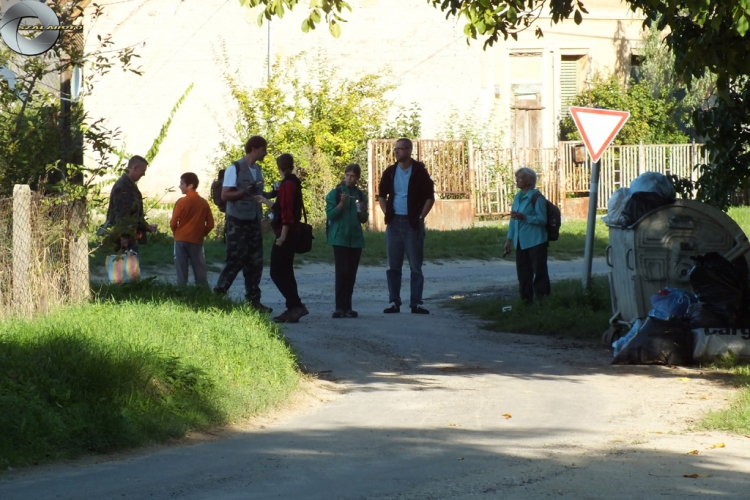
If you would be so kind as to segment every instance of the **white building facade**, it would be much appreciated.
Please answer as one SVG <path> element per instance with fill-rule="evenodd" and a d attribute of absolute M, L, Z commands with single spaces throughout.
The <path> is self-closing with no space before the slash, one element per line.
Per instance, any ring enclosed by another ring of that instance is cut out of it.
<path fill-rule="evenodd" d="M 117 47 L 133 46 L 140 57 L 142 77 L 115 70 L 101 78 L 90 95 L 85 97 L 85 107 L 93 116 L 106 118 L 109 127 L 121 129 L 128 153 L 145 154 L 178 98 L 192 82 L 195 87 L 173 120 L 170 131 L 140 188 L 148 196 L 162 197 L 166 189 L 177 186 L 181 172 L 192 171 L 199 175 L 205 193 L 213 175 L 210 159 L 217 156 L 220 141 L 234 140 L 239 144 L 247 138 L 232 138 L 235 105 L 222 78 L 219 55 L 223 39 L 233 71 L 246 86 L 261 86 L 266 79 L 268 58 L 292 56 L 302 51 L 322 53 L 344 77 L 389 71 L 388 79 L 399 86 L 389 97 L 404 109 L 414 102 L 421 107 L 423 137 L 434 138 L 452 110 L 483 122 L 491 116 L 503 125 L 505 146 L 534 147 L 555 147 L 557 135 L 557 123 L 571 97 L 584 90 L 594 71 L 615 72 L 625 80 L 640 43 L 642 21 L 617 0 L 586 1 L 588 13 L 580 26 L 569 20 L 555 26 L 545 17 L 536 21 L 546 35 L 538 40 L 531 29 L 518 35 L 518 41 L 501 42 L 484 51 L 480 40 L 467 45 L 462 20 L 449 19 L 422 0 L 353 0 L 340 39 L 333 38 L 324 25 L 306 34 L 299 28 L 307 12 L 304 6 L 259 28 L 256 22 L 258 12 L 240 7 L 238 0 L 205 0 L 197 3 L 178 0 L 134 0 L 107 2 L 103 17 L 85 20 L 87 48 L 95 48 L 98 35 L 112 34 Z M 163 196 L 164 201 L 174 201 L 179 191 Z"/>

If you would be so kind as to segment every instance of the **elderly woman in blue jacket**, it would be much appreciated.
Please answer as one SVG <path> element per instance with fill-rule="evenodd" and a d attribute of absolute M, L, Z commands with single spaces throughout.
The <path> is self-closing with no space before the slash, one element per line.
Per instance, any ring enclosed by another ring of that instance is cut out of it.
<path fill-rule="evenodd" d="M 515 172 L 516 186 L 519 190 L 514 198 L 505 249 L 506 254 L 510 253 L 511 249 L 516 249 L 516 266 L 521 298 L 527 303 L 531 304 L 535 295 L 537 300 L 550 295 L 550 283 L 547 265 L 547 258 L 548 240 L 545 226 L 547 222 L 546 200 L 536 188 L 537 173 L 529 167 L 522 167 Z M 532 199 L 536 193 L 539 194 L 532 204 Z"/>
<path fill-rule="evenodd" d="M 362 250 L 364 246 L 364 237 L 361 225 L 368 221 L 367 201 L 366 194 L 356 186 L 361 174 L 360 166 L 356 164 L 351 164 L 346 167 L 344 181 L 326 196 L 326 213 L 330 226 L 328 230 L 328 244 L 333 246 L 335 265 L 335 309 L 332 318 L 356 318 L 359 314 L 352 309 L 352 295 Z"/>

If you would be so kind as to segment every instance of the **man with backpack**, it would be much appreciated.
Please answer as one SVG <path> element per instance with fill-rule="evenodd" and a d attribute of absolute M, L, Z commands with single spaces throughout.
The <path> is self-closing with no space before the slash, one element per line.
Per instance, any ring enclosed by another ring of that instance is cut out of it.
<path fill-rule="evenodd" d="M 250 305 L 261 313 L 270 313 L 272 309 L 261 304 L 261 292 L 259 287 L 263 266 L 263 253 L 261 225 L 262 205 L 255 200 L 254 195 L 263 194 L 264 188 L 263 172 L 257 162 L 263 159 L 267 153 L 267 142 L 262 136 L 252 136 L 245 145 L 245 156 L 235 162 L 225 170 L 221 196 L 221 200 L 226 203 L 226 264 L 218 279 L 214 292 L 220 294 L 226 294 L 241 269 L 245 282 L 245 298 Z"/>
<path fill-rule="evenodd" d="M 548 202 L 535 187 L 537 178 L 536 172 L 532 168 L 522 167 L 515 172 L 516 185 L 519 190 L 514 198 L 506 243 L 504 247 L 505 255 L 509 254 L 512 248 L 516 250 L 516 266 L 521 298 L 527 303 L 531 304 L 535 295 L 538 301 L 543 297 L 550 296 L 550 283 L 547 264 L 548 240 L 548 232 L 546 227 L 548 222 Z"/>

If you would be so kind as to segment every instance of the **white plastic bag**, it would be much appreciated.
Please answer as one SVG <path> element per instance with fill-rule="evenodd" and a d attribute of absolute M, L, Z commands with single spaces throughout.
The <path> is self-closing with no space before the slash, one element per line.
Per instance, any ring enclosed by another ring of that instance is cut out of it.
<path fill-rule="evenodd" d="M 603 222 L 608 225 L 619 225 L 618 221 L 627 201 L 630 197 L 630 188 L 624 187 L 616 190 L 611 196 L 608 202 L 608 214 L 602 218 Z"/>

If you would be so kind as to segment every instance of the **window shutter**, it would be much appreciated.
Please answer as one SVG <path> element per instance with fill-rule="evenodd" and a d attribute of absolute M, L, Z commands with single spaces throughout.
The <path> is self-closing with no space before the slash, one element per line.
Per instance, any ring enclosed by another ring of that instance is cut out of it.
<path fill-rule="evenodd" d="M 561 61 L 560 72 L 561 70 L 560 81 L 560 96 L 562 108 L 565 110 L 571 105 L 573 100 L 578 93 L 577 82 L 577 75 L 578 61 L 575 59 L 568 59 L 566 58 Z"/>

